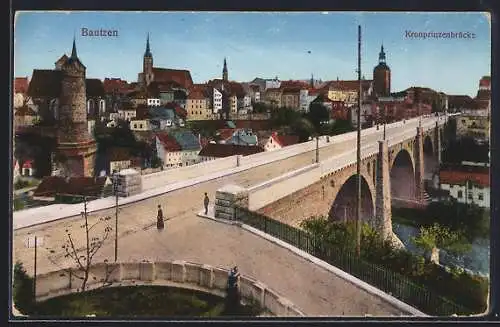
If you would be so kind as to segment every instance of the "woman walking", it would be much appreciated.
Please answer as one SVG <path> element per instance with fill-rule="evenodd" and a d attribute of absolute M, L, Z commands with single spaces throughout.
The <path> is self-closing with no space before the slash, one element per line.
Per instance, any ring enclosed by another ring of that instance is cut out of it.
<path fill-rule="evenodd" d="M 163 213 L 161 207 L 161 205 L 158 205 L 157 223 L 157 229 L 159 230 L 163 230 L 164 228 L 164 222 Z"/>

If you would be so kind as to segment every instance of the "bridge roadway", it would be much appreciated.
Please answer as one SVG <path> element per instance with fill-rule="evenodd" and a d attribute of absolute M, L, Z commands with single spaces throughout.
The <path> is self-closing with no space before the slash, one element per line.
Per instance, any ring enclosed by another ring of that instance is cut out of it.
<path fill-rule="evenodd" d="M 398 315 L 402 312 L 392 305 L 282 248 L 236 227 L 196 217 L 202 205 L 204 191 L 213 197 L 217 189 L 229 183 L 249 187 L 309 164 L 314 156 L 314 150 L 300 155 L 201 183 L 137 202 L 119 206 L 119 261 L 128 261 L 148 259 L 156 261 L 178 259 L 226 267 L 237 265 L 247 274 L 269 285 L 289 299 L 308 315 Z M 65 229 L 70 229 L 75 244 L 84 245 L 84 234 L 80 228 L 82 221 L 80 215 L 15 230 L 13 240 L 13 260 L 23 262 L 29 273 L 33 274 L 33 249 L 28 249 L 25 244 L 27 237 L 35 235 L 44 239 L 38 253 L 37 272 L 43 273 L 75 265 L 72 261 L 65 257 L 61 247 L 66 241 Z M 321 150 L 320 157 L 325 158 L 334 154 L 352 150 L 356 139 L 337 143 Z M 95 258 L 94 262 L 114 259 L 114 231 Z M 158 232 L 155 227 L 157 204 L 162 204 L 167 219 L 165 231 Z M 114 226 L 114 209 L 106 209 L 90 214 L 90 225 L 99 217 L 112 216 L 111 226 Z M 373 141 L 381 137 L 382 127 L 376 137 L 372 135 L 363 137 L 363 143 Z M 387 136 L 400 134 L 400 128 L 387 129 Z M 405 129 L 414 128 L 418 123 L 408 123 Z M 99 226 L 92 231 L 98 233 L 103 229 Z M 46 218 L 50 221 L 50 213 Z"/>

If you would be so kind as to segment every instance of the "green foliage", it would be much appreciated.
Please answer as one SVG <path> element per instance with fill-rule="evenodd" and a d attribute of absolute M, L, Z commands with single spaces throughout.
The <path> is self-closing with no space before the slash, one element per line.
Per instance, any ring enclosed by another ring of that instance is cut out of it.
<path fill-rule="evenodd" d="M 330 127 L 329 135 L 337 135 L 347 133 L 355 130 L 350 120 L 336 120 Z"/>
<path fill-rule="evenodd" d="M 129 287 L 116 287 L 100 289 L 58 297 L 39 303 L 36 314 L 69 317 L 81 317 L 92 313 L 98 316 L 125 317 L 147 317 L 192 316 L 215 317 L 224 315 L 224 299 L 211 294 L 189 290 L 158 286 L 131 286 Z M 241 306 L 240 315 L 257 316 L 261 311 L 252 306 Z"/>
<path fill-rule="evenodd" d="M 447 201 L 431 202 L 425 210 L 404 208 L 393 208 L 393 215 L 394 221 L 408 225 L 429 227 L 436 223 L 443 226 L 464 236 L 470 242 L 477 238 L 488 238 L 490 229 L 490 216 L 489 211 L 474 204 L 467 204 L 459 203 L 455 200 Z"/>
<path fill-rule="evenodd" d="M 292 125 L 300 119 L 300 113 L 295 110 L 291 109 L 292 108 L 280 107 L 282 108 L 278 108 L 271 111 L 271 119 L 273 127 L 290 126 Z"/>
<path fill-rule="evenodd" d="M 21 198 L 14 198 L 13 201 L 14 211 L 21 210 L 25 208 L 25 204 Z"/>
<path fill-rule="evenodd" d="M 460 233 L 452 231 L 448 228 L 440 225 L 437 222 L 432 225 L 427 227 L 421 227 L 419 236 L 412 238 L 412 240 L 416 246 L 426 251 L 430 251 L 435 248 L 445 249 L 450 252 L 460 254 L 471 250 L 471 244 L 464 241 L 464 237 Z"/>
<path fill-rule="evenodd" d="M 34 308 L 33 287 L 33 280 L 27 273 L 21 262 L 16 262 L 14 269 L 13 292 L 13 300 L 16 308 L 23 314 L 31 314 Z"/>
<path fill-rule="evenodd" d="M 311 123 L 311 122 L 304 118 L 300 118 L 291 125 L 291 132 L 295 135 L 299 137 L 299 142 L 304 142 L 308 141 L 310 137 L 314 134 L 314 127 Z"/>
<path fill-rule="evenodd" d="M 488 144 L 479 144 L 474 138 L 470 137 L 463 137 L 459 139 L 450 139 L 442 155 L 442 159 L 444 163 L 450 163 L 459 164 L 463 161 L 482 162 L 490 162 L 489 158 L 488 153 L 490 149 Z M 454 133 L 449 130 L 453 127 L 449 127 L 444 131 L 448 134 Z"/>
<path fill-rule="evenodd" d="M 486 307 L 486 300 L 489 284 L 489 279 L 471 275 L 463 271 L 452 272 L 430 262 L 426 262 L 422 256 L 413 254 L 405 249 L 396 249 L 387 241 L 383 241 L 375 230 L 365 224 L 362 229 L 361 248 L 361 258 L 371 263 L 385 267 L 431 289 L 455 302 L 467 307 L 474 312 L 483 312 Z M 311 217 L 301 222 L 300 227 L 319 240 L 314 253 L 320 257 L 325 253 L 325 248 L 332 247 L 339 253 L 345 254 L 349 253 L 354 254 L 355 242 L 355 226 L 354 222 L 342 223 L 337 223 L 321 217 Z M 460 234 L 438 225 L 424 228 L 418 241 L 420 246 L 430 250 L 435 245 L 445 248 L 449 251 L 463 251 L 468 248 Z"/>
<path fill-rule="evenodd" d="M 253 112 L 256 113 L 265 113 L 271 110 L 273 110 L 268 105 L 262 102 L 256 102 L 258 103 L 253 103 Z"/>
<path fill-rule="evenodd" d="M 152 160 L 151 161 L 151 167 L 153 168 L 157 168 L 161 166 L 162 164 L 162 160 L 157 156 L 153 156 Z"/>
<path fill-rule="evenodd" d="M 319 132 L 320 128 L 322 122 L 329 121 L 330 119 L 330 113 L 328 109 L 323 105 L 320 103 L 314 102 L 310 104 L 310 106 L 309 111 L 306 116 L 308 120 L 312 123 L 316 130 L 317 131 Z"/>

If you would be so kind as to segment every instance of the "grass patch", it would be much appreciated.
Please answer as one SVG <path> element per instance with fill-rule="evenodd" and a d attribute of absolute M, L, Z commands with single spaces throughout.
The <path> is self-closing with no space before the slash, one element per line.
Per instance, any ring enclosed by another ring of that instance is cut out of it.
<path fill-rule="evenodd" d="M 126 287 L 113 287 L 72 294 L 51 299 L 38 303 L 34 312 L 34 316 L 80 317 L 93 314 L 99 317 L 210 317 L 224 316 L 224 298 L 210 294 L 192 290 L 158 286 L 130 286 Z M 245 305 L 240 308 L 242 316 L 255 316 L 260 315 L 261 311 L 256 305 Z"/>

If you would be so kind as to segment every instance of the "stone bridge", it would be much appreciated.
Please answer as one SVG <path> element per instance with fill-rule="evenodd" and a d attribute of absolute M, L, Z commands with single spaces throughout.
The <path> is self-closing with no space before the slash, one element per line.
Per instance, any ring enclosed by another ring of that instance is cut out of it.
<path fill-rule="evenodd" d="M 297 227 L 301 221 L 312 216 L 325 216 L 331 219 L 345 221 L 354 219 L 356 211 L 356 179 L 357 173 L 356 150 L 355 147 L 319 163 L 308 166 L 246 189 L 235 187 L 222 188 L 218 193 L 215 211 L 216 218 L 231 219 L 232 210 L 227 207 L 237 200 L 239 205 L 247 206 L 250 210 L 257 211 L 275 219 Z M 426 175 L 430 175 L 441 160 L 441 151 L 444 135 L 441 121 L 427 122 L 413 129 L 407 130 L 385 139 L 378 140 L 374 137 L 370 141 L 362 143 L 361 179 L 361 219 L 374 227 L 385 237 L 389 237 L 399 242 L 392 232 L 391 204 L 410 206 L 425 206 L 426 202 L 425 198 L 424 179 Z"/>

